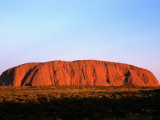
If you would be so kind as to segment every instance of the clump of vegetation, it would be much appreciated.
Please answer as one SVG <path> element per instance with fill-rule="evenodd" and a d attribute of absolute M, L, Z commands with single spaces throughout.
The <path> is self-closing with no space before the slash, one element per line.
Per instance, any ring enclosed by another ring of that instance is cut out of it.
<path fill-rule="evenodd" d="M 1 119 L 8 120 L 8 119 L 12 120 L 17 119 L 15 120 L 21 119 L 28 120 L 32 119 L 47 120 L 54 119 L 52 120 L 65 119 L 73 119 L 100 120 L 127 119 L 125 120 L 132 119 L 145 119 L 149 120 L 156 119 L 160 119 L 160 87 L 125 87 L 121 86 L 119 87 L 89 86 L 41 86 L 37 87 L 0 87 L 0 115 Z"/>

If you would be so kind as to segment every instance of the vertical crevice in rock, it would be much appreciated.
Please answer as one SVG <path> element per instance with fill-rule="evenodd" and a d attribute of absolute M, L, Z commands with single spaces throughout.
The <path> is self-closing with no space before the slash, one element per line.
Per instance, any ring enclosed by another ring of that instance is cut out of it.
<path fill-rule="evenodd" d="M 30 69 L 29 70 L 24 77 L 21 82 L 21 86 L 24 86 L 24 82 L 25 83 L 27 79 L 36 68 L 35 66 L 34 68 Z"/>
<path fill-rule="evenodd" d="M 124 76 L 125 76 L 124 82 L 123 85 L 128 86 L 130 85 L 129 81 L 131 74 L 129 70 Z"/>
<path fill-rule="evenodd" d="M 93 85 L 96 85 L 97 76 L 96 73 L 95 68 L 93 68 L 92 71 L 93 83 Z"/>
<path fill-rule="evenodd" d="M 38 69 L 34 71 L 34 73 L 31 78 L 30 82 L 27 84 L 24 85 L 26 86 L 32 86 L 32 82 L 34 78 L 34 77 L 38 71 Z"/>

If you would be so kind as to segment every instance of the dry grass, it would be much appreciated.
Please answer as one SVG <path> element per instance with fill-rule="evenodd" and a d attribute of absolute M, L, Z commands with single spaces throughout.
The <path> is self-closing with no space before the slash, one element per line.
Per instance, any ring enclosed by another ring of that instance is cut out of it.
<path fill-rule="evenodd" d="M 63 119 L 102 119 L 106 120 L 111 118 L 120 119 L 130 119 L 128 118 L 137 119 L 141 119 L 145 118 L 150 119 L 154 118 L 159 119 L 160 117 L 160 87 L 119 87 L 89 86 L 41 86 L 39 87 L 0 87 L 0 114 L 1 118 L 6 119 L 46 119 L 44 120 L 51 119 L 57 119 L 57 117 Z"/>
<path fill-rule="evenodd" d="M 152 91 L 155 90 L 160 89 L 160 87 L 111 87 L 95 86 L 97 87 L 89 86 L 39 86 L 37 87 L 0 87 L 0 103 L 7 102 L 21 103 L 25 103 L 29 101 L 34 101 L 32 102 L 37 103 L 41 102 L 39 100 L 40 97 L 44 97 L 46 98 L 48 102 L 53 99 L 70 98 L 108 98 L 112 99 L 116 98 L 118 99 L 132 96 L 137 97 L 145 97 L 152 96 L 152 94 L 148 94 L 148 91 Z"/>

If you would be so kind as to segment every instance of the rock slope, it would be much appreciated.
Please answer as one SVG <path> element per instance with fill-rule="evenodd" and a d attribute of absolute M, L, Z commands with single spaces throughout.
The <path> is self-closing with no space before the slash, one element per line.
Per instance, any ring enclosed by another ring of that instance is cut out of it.
<path fill-rule="evenodd" d="M 102 86 L 157 86 L 159 85 L 158 81 L 155 77 L 150 71 L 130 65 L 126 64 L 109 62 L 104 61 L 92 60 L 81 60 L 77 61 L 70 62 L 64 61 L 56 61 L 41 63 L 29 63 L 25 64 L 12 68 L 11 68 L 1 74 L 0 79 L 0 86 L 33 86 L 52 85 L 81 85 Z"/>

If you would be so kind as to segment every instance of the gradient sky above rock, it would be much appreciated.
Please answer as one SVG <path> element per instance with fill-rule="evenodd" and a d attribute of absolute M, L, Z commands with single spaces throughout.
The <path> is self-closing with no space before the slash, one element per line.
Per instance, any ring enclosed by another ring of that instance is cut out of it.
<path fill-rule="evenodd" d="M 160 82 L 160 9 L 160 0 L 1 0 L 0 4 L 0 74 L 5 70 L 11 67 L 21 64 L 31 62 L 40 62 L 56 60 L 63 60 L 70 61 L 82 59 L 93 59 L 117 62 L 130 64 L 145 68 L 153 72 Z"/>

